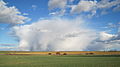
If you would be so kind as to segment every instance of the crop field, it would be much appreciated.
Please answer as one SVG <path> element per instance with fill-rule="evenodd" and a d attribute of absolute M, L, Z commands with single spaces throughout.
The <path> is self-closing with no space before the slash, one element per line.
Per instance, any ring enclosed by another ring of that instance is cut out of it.
<path fill-rule="evenodd" d="M 49 51 L 43 52 L 45 51 L 41 52 L 37 52 L 33 51 L 34 52 L 30 51 L 0 51 L 0 56 L 1 54 L 14 55 L 50 55 L 48 54 L 54 55 L 58 54 L 63 55 L 65 54 L 70 55 L 120 55 L 120 51 Z"/>
<path fill-rule="evenodd" d="M 100 55 L 63 55 L 59 56 L 55 55 L 0 55 L 0 67 L 120 67 L 120 55 L 102 55 L 104 56 Z"/>

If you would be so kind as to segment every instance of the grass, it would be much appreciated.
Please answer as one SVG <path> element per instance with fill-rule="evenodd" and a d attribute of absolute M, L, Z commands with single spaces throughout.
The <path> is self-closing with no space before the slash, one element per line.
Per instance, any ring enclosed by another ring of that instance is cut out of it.
<path fill-rule="evenodd" d="M 120 56 L 115 57 L 115 56 L 108 57 L 106 56 L 85 56 L 81 55 L 83 56 L 78 55 L 74 55 L 58 56 L 51 56 L 45 55 L 47 56 L 39 55 L 0 55 L 0 67 L 120 67 Z"/>

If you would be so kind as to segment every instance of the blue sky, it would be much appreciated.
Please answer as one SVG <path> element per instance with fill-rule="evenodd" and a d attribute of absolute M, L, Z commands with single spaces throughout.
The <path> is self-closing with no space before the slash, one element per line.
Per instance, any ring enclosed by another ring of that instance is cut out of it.
<path fill-rule="evenodd" d="M 29 22 L 35 21 L 39 19 L 39 18 L 48 17 L 48 15 L 49 13 L 47 4 L 48 0 L 42 0 L 44 1 L 36 0 L 37 1 L 32 0 L 26 1 L 28 0 L 22 0 L 24 1 L 18 0 L 11 0 L 13 1 L 9 0 L 5 0 L 5 2 L 8 2 L 8 6 L 14 6 L 18 8 L 20 12 L 24 13 L 28 13 L 29 14 L 28 17 L 33 19 L 32 20 L 32 21 Z M 37 7 L 32 7 L 32 6 L 36 6 Z"/>
<path fill-rule="evenodd" d="M 104 31 L 106 34 L 113 35 L 119 35 L 118 32 L 119 25 L 117 24 L 120 24 L 120 1 L 118 0 L 85 0 L 66 0 L 59 1 L 59 0 L 26 0 L 0 0 L 1 1 L 2 1 L 7 4 L 3 6 L 7 6 L 5 7 L 9 8 L 13 6 L 16 7 L 14 8 L 19 10 L 16 12 L 20 12 L 23 14 L 20 14 L 21 16 L 26 17 L 30 19 L 29 21 L 23 21 L 24 20 L 26 19 L 21 20 L 21 21 L 25 22 L 21 24 L 16 24 L 16 22 L 11 23 L 11 22 L 8 21 L 4 23 L 5 22 L 0 21 L 0 39 L 0 44 L 15 44 L 11 46 L 8 46 L 0 45 L 0 47 L 15 47 L 19 45 L 19 41 L 15 40 L 17 39 L 11 35 L 12 30 L 11 29 L 15 26 L 19 26 L 29 25 L 36 22 L 40 20 L 53 18 L 54 17 L 70 19 L 74 19 L 80 17 L 84 18 L 84 19 L 86 22 L 86 27 L 93 29 L 97 31 L 102 32 Z M 1 48 L 0 50 L 8 50 L 10 49 L 5 49 Z M 2 15 L 1 13 L 0 16 L 0 20 L 1 20 Z M 110 25 L 111 23 L 111 26 L 115 26 L 114 27 L 110 27 Z M 64 12 L 62 14 L 62 11 L 66 11 Z M 2 12 L 2 8 L 1 10 L 0 13 Z M 85 6 L 85 5 L 89 5 L 89 6 Z M 64 2 L 68 1 L 67 2 L 67 3 Z M 103 3 L 106 2 L 106 4 Z M 92 7 L 89 7 L 90 5 Z M 15 25 L 14 26 L 10 26 L 13 25 Z M 113 4 L 111 3 L 114 2 Z M 92 14 L 93 11 L 93 16 Z M 8 20 L 7 18 L 6 20 Z M 13 50 L 15 50 L 14 48 Z M 82 5 L 84 6 L 81 6 Z M 0 7 L 1 8 L 3 7 Z"/>
<path fill-rule="evenodd" d="M 29 24 L 35 21 L 36 21 L 41 18 L 45 18 L 49 16 L 48 14 L 49 14 L 47 3 L 47 0 L 43 0 L 43 1 L 38 0 L 34 1 L 35 0 L 29 0 L 29 2 L 26 0 L 20 1 L 22 0 L 4 0 L 7 4 L 8 2 L 7 6 L 14 6 L 19 9 L 20 12 L 30 14 L 26 16 L 28 16 L 28 17 L 32 19 L 32 20 L 26 23 L 27 24 Z M 5 29 L 6 30 L 1 30 L 0 33 L 1 33 L 0 38 L 0 43 L 5 43 L 6 45 L 6 43 L 10 44 L 8 43 L 13 44 L 18 44 L 14 39 L 14 38 L 9 35 L 9 31 L 8 24 L 0 24 L 0 27 Z M 32 7 L 32 5 L 38 6 L 34 8 L 35 7 Z"/>

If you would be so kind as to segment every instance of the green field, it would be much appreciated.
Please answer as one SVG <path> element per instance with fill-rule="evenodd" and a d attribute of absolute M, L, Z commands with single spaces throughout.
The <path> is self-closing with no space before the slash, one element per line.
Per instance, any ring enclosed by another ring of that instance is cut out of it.
<path fill-rule="evenodd" d="M 63 56 L 49 56 L 45 55 L 47 56 L 37 55 L 0 55 L 0 67 L 120 67 L 120 57 L 118 56 L 114 57 L 116 56 L 107 57 L 107 56 L 102 57 L 100 56 L 82 56 L 78 55 L 70 56 L 69 55 Z"/>

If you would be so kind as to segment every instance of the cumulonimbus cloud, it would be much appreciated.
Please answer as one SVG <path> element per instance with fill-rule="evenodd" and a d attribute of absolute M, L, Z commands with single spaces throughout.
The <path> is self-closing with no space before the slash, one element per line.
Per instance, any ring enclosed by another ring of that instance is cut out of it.
<path fill-rule="evenodd" d="M 77 20 L 72 20 L 57 18 L 58 19 L 54 18 L 53 19 L 43 20 L 39 21 L 35 23 L 33 23 L 29 25 L 24 25 L 19 27 L 17 26 L 13 28 L 15 34 L 19 39 L 20 40 L 19 45 L 20 50 L 33 51 L 81 51 L 85 50 L 88 45 L 95 39 L 96 39 L 96 33 L 91 29 L 84 28 L 82 25 L 82 20 L 76 19 Z"/>
<path fill-rule="evenodd" d="M 109 34 L 106 32 L 102 32 L 96 31 L 93 29 L 86 28 L 86 27 L 82 25 L 85 25 L 85 22 L 80 19 L 81 18 L 75 19 L 71 19 L 73 20 L 67 19 L 57 18 L 53 18 L 51 19 L 41 20 L 37 22 L 27 25 L 19 26 L 15 26 L 13 29 L 14 34 L 19 40 L 19 46 L 17 47 L 19 50 L 28 51 L 88 51 L 86 50 L 92 51 L 96 51 L 107 50 L 116 49 L 120 48 L 119 42 L 120 44 L 120 38 L 119 33 L 115 35 Z"/>

